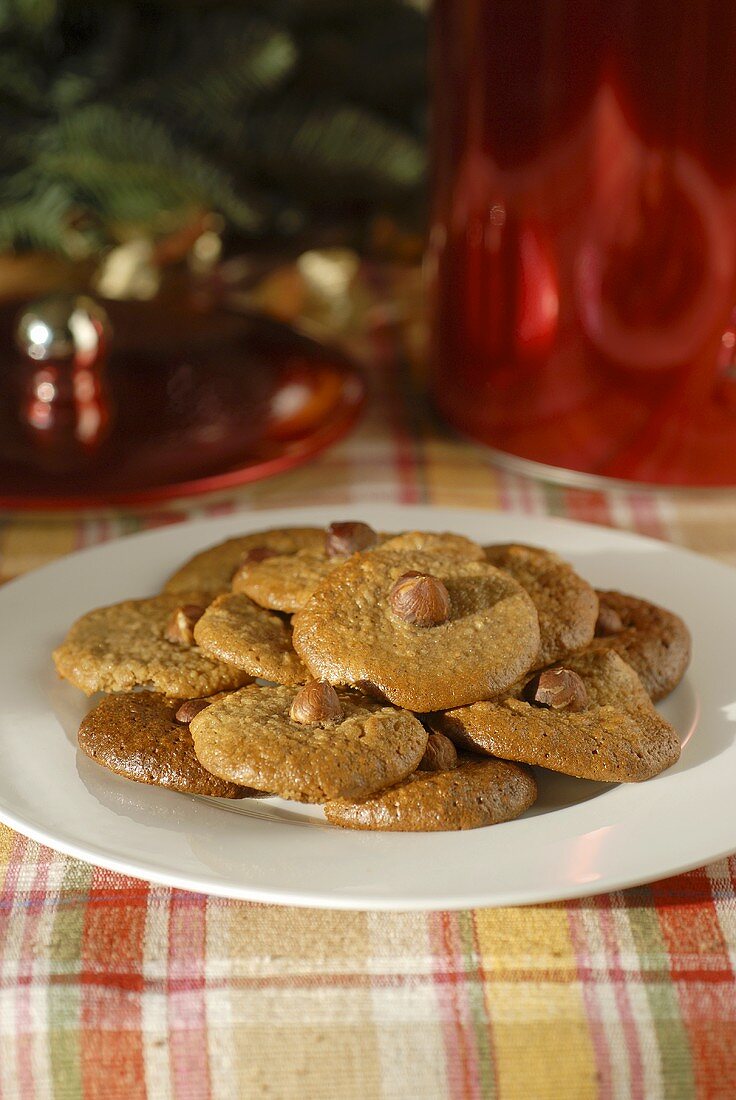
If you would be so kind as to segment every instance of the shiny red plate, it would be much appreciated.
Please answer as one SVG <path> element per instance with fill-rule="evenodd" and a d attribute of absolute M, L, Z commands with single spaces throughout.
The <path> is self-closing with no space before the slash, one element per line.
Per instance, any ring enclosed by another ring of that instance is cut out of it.
<path fill-rule="evenodd" d="M 28 431 L 23 416 L 23 394 L 30 365 L 13 349 L 13 324 L 18 305 L 0 310 L 0 344 L 5 362 L 0 381 L 0 507 L 8 509 L 58 510 L 153 503 L 233 487 L 282 472 L 306 462 L 346 433 L 356 421 L 365 399 L 365 383 L 354 363 L 342 352 L 271 320 L 224 309 L 197 311 L 187 302 L 105 302 L 113 328 L 112 350 L 105 371 L 105 390 L 110 416 L 110 434 L 97 446 L 86 451 L 53 446 Z"/>

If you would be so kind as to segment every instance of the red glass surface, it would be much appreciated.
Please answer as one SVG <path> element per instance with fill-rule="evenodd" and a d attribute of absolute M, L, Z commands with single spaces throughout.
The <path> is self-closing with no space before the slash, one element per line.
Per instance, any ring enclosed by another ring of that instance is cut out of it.
<path fill-rule="evenodd" d="M 337 349 L 318 343 L 281 324 L 218 307 L 199 311 L 186 298 L 148 302 L 105 302 L 112 325 L 110 349 L 95 363 L 32 361 L 14 349 L 13 331 L 19 303 L 0 309 L 0 347 L 4 361 L 0 379 L 0 508 L 58 509 L 146 503 L 230 487 L 285 471 L 308 460 L 348 431 L 357 418 L 365 397 L 365 385 L 355 366 Z"/>
<path fill-rule="evenodd" d="M 458 429 L 512 455 L 571 470 L 656 484 L 736 485 L 736 6 L 727 0 L 456 0 L 436 0 L 433 57 L 434 209 L 427 258 L 432 327 L 433 393 L 438 407 Z"/>

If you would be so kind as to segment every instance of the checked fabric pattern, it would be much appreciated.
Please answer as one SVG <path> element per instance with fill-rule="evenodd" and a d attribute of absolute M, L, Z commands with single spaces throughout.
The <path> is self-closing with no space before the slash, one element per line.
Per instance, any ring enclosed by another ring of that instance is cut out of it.
<path fill-rule="evenodd" d="M 733 1099 L 736 1093 L 736 859 L 648 886 L 582 901 L 525 908 L 425 914 L 334 913 L 232 902 L 146 884 L 60 855 L 0 826 L 0 1100 L 113 1100 L 265 1097 L 277 1100 L 464 1100 Z M 634 530 L 736 562 L 736 494 L 668 496 L 573 491 L 538 484 L 495 470 L 482 450 L 457 440 L 433 418 L 421 396 L 406 331 L 378 309 L 372 326 L 352 338 L 369 371 L 372 393 L 368 412 L 354 434 L 307 467 L 220 498 L 178 503 L 162 511 L 54 518 L 7 516 L 0 520 L 0 573 L 5 580 L 79 547 L 184 518 L 297 504 L 356 503 L 376 501 L 468 506 L 565 516 Z"/>

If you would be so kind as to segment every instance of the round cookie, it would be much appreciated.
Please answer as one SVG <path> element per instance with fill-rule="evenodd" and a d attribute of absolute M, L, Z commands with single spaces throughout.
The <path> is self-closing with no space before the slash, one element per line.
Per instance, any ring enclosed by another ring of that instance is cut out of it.
<path fill-rule="evenodd" d="M 598 591 L 601 620 L 590 648 L 615 650 L 637 672 L 645 688 L 654 702 L 661 700 L 679 684 L 688 666 L 691 653 L 691 640 L 688 628 L 679 616 L 644 600 L 614 591 Z M 622 628 L 599 637 L 599 631 L 606 622 L 606 629 L 611 629 L 610 623 L 616 621 L 617 616 Z"/>
<path fill-rule="evenodd" d="M 230 590 L 233 576 L 241 562 L 242 557 L 250 550 L 265 547 L 279 554 L 291 554 L 301 550 L 323 551 L 325 535 L 324 529 L 312 527 L 296 527 L 266 530 L 232 538 L 198 553 L 177 569 L 164 585 L 163 592 L 185 593 L 197 590 L 211 599 Z"/>
<path fill-rule="evenodd" d="M 241 671 L 207 655 L 196 646 L 183 645 L 166 639 L 167 628 L 172 615 L 185 602 L 206 601 L 197 594 L 190 593 L 185 601 L 180 594 L 166 594 L 146 599 L 130 600 L 89 612 L 74 623 L 63 642 L 52 654 L 58 673 L 88 695 L 98 691 L 114 692 L 129 691 L 139 685 L 175 698 L 199 698 L 249 683 L 252 678 Z"/>
<path fill-rule="evenodd" d="M 645 781 L 674 764 L 680 756 L 680 745 L 675 731 L 655 710 L 636 673 L 612 650 L 588 651 L 566 661 L 564 667 L 573 671 L 583 680 L 587 695 L 587 707 L 577 711 L 556 710 L 533 705 L 522 698 L 523 688 L 513 697 L 476 704 L 430 717 L 430 725 L 465 748 L 484 752 L 499 758 L 533 764 L 576 777 L 607 782 Z"/>
<path fill-rule="evenodd" d="M 473 560 L 484 560 L 484 551 L 483 547 L 464 536 L 449 532 L 439 533 L 416 531 L 409 531 L 386 539 L 381 545 L 380 549 L 403 551 L 420 551 L 436 553 L 445 557 L 458 557 Z"/>
<path fill-rule="evenodd" d="M 79 727 L 78 742 L 81 750 L 95 762 L 117 774 L 138 782 L 159 786 L 180 792 L 214 797 L 241 798 L 249 793 L 244 787 L 223 780 L 206 771 L 195 755 L 193 741 L 187 725 L 176 721 L 175 714 L 181 702 L 148 692 L 105 696 L 86 716 Z"/>
<path fill-rule="evenodd" d="M 336 800 L 325 803 L 324 812 L 329 823 L 346 828 L 389 831 L 445 831 L 478 828 L 510 820 L 519 816 L 535 802 L 537 794 L 536 782 L 527 771 L 511 763 L 466 755 L 461 756 L 457 767 L 449 771 L 435 772 L 415 772 L 399 784 L 359 801 Z"/>
<path fill-rule="evenodd" d="M 197 756 L 206 768 L 223 778 L 301 802 L 321 802 L 338 797 L 360 798 L 399 781 L 416 768 L 424 753 L 429 736 L 415 716 L 347 692 L 338 693 L 344 716 L 333 721 L 305 724 L 293 720 L 289 713 L 298 690 L 293 687 L 260 687 L 253 685 L 218 701 L 193 718 L 190 725 Z"/>
<path fill-rule="evenodd" d="M 283 685 L 303 683 L 310 676 L 293 647 L 290 626 L 282 617 L 255 604 L 245 594 L 227 593 L 216 598 L 194 626 L 194 638 L 204 652 L 244 671 L 254 678 L 261 678 Z"/>
<path fill-rule="evenodd" d="M 232 591 L 244 594 L 262 607 L 291 614 L 302 608 L 323 579 L 329 575 L 343 560 L 328 559 L 324 551 L 300 550 L 293 554 L 272 556 L 261 561 L 244 563 L 235 574 L 232 581 Z"/>
<path fill-rule="evenodd" d="M 291 614 L 301 609 L 324 578 L 357 550 L 379 545 L 387 536 L 377 533 L 368 525 L 356 521 L 330 524 L 323 533 L 320 544 L 300 548 L 296 552 L 289 550 L 260 560 L 244 561 L 234 575 L 232 581 L 232 591 L 246 594 L 256 603 L 265 608 Z"/>
<path fill-rule="evenodd" d="M 493 565 L 510 573 L 528 593 L 537 608 L 540 632 L 540 648 L 536 663 L 540 668 L 562 660 L 585 647 L 592 641 L 598 610 L 598 599 L 593 588 L 577 574 L 571 566 L 552 552 L 520 544 L 499 544 L 485 547 L 486 559 Z"/>
<path fill-rule="evenodd" d="M 354 555 L 326 578 L 293 622 L 295 648 L 314 676 L 337 685 L 366 683 L 397 705 L 417 712 L 445 709 L 498 695 L 531 668 L 540 646 L 537 612 L 528 594 L 507 574 L 486 563 L 456 558 L 443 558 L 431 553 L 381 550 Z M 449 620 L 431 628 L 404 621 L 392 610 L 390 595 L 394 582 L 411 570 L 437 577 L 449 592 L 450 608 Z"/>

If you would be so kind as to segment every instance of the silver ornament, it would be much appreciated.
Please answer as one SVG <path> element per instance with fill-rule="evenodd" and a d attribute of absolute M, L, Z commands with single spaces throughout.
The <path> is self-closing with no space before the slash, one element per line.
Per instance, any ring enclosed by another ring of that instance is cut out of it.
<path fill-rule="evenodd" d="M 21 351 L 31 359 L 39 361 L 81 358 L 87 362 L 94 361 L 109 343 L 111 328 L 106 311 L 96 302 L 86 295 L 54 294 L 31 303 L 20 313 L 15 332 L 15 340 Z"/>

